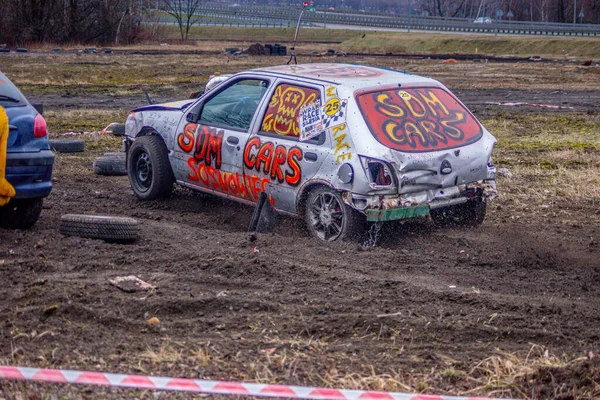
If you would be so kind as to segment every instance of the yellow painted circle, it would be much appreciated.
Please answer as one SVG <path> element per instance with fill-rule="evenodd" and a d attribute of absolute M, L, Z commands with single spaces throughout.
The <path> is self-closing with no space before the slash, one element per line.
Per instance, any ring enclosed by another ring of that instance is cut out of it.
<path fill-rule="evenodd" d="M 411 99 L 411 95 L 408 93 L 404 91 L 400 91 L 399 94 L 400 97 L 406 100 L 410 100 Z"/>
<path fill-rule="evenodd" d="M 410 100 L 410 94 L 408 94 L 408 93 L 404 91 L 400 91 L 399 93 L 398 91 L 398 95 L 405 100 Z"/>
<path fill-rule="evenodd" d="M 326 115 L 331 116 L 335 115 L 336 114 L 340 111 L 340 100 L 337 98 L 331 98 L 325 105 L 325 111 Z"/>

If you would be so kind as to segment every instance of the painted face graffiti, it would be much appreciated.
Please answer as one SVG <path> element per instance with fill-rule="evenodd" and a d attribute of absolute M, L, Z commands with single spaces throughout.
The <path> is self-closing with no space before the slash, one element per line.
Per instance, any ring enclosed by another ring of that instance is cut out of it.
<path fill-rule="evenodd" d="M 299 132 L 298 121 L 300 109 L 307 104 L 316 102 L 320 97 L 320 91 L 313 89 L 294 86 L 285 84 L 281 84 L 276 89 L 271 99 L 260 129 L 264 132 L 274 133 L 280 135 L 299 137 Z"/>
<path fill-rule="evenodd" d="M 393 89 L 371 93 L 361 94 L 357 98 L 360 109 L 374 137 L 381 143 L 390 148 L 401 151 L 412 152 L 439 150 L 461 146 L 475 142 L 482 136 L 482 130 L 479 124 L 463 106 L 444 90 L 437 88 L 415 88 L 399 90 Z"/>
<path fill-rule="evenodd" d="M 224 132 L 204 126 L 191 123 L 186 125 L 182 133 L 177 136 L 177 141 L 178 145 L 184 152 L 189 153 L 193 151 L 193 158 L 198 162 L 203 162 L 208 166 L 212 164 L 214 159 L 214 164 L 217 169 L 221 168 L 222 157 L 221 154 Z"/>
<path fill-rule="evenodd" d="M 261 138 L 255 137 L 248 141 L 244 150 L 244 164 L 247 169 L 254 170 L 266 176 L 272 181 L 284 182 L 292 186 L 296 186 L 300 183 L 302 175 L 301 169 L 299 164 L 303 157 L 303 152 L 299 147 L 295 147 L 288 148 L 282 145 L 275 146 L 272 142 L 261 142 Z"/>

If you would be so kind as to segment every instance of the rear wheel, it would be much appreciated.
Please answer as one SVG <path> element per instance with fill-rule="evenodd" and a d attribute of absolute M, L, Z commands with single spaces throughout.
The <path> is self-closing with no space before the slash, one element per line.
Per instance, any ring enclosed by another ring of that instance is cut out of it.
<path fill-rule="evenodd" d="M 314 237 L 327 242 L 356 238 L 359 234 L 362 223 L 362 219 L 358 212 L 345 204 L 341 196 L 338 192 L 326 187 L 319 187 L 309 193 L 307 200 L 305 214 L 305 221 L 310 234 Z"/>
<path fill-rule="evenodd" d="M 43 202 L 43 198 L 37 198 L 33 199 L 11 199 L 8 204 L 0 208 L 0 227 L 11 229 L 27 229 L 33 226 L 37 221 L 41 213 Z"/>
<path fill-rule="evenodd" d="M 166 146 L 160 137 L 152 135 L 137 138 L 131 146 L 127 159 L 127 172 L 133 190 L 136 196 L 143 200 L 152 200 L 163 197 L 167 197 L 172 191 L 174 179 L 169 160 Z"/>
<path fill-rule="evenodd" d="M 485 219 L 487 203 L 480 198 L 475 200 L 471 200 L 465 203 L 440 209 L 432 210 L 430 214 L 434 223 L 438 226 L 443 227 L 462 226 L 475 227 L 481 225 Z"/>

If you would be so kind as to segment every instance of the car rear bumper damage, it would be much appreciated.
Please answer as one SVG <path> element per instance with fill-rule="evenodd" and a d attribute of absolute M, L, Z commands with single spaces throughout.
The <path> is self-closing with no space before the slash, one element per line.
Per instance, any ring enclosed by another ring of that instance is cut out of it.
<path fill-rule="evenodd" d="M 16 199 L 44 197 L 48 196 L 52 188 L 52 168 L 54 161 L 54 156 L 51 150 L 44 150 L 34 153 L 29 152 L 19 153 L 7 153 L 6 166 L 6 179 L 12 184 L 16 191 Z"/>
<path fill-rule="evenodd" d="M 434 198 L 428 201 L 418 201 L 424 197 L 422 193 L 414 194 L 410 196 L 402 195 L 387 195 L 363 196 L 346 192 L 343 197 L 345 202 L 366 215 L 368 221 L 374 222 L 400 220 L 428 216 L 431 210 L 459 205 L 471 201 L 485 201 L 492 200 L 498 197 L 495 180 L 486 180 L 444 189 L 446 196 L 442 198 Z"/>

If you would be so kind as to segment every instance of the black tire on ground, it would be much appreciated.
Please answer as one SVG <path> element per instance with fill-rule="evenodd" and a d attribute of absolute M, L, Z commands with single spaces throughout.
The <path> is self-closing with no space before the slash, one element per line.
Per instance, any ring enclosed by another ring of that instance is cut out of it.
<path fill-rule="evenodd" d="M 43 198 L 36 198 L 32 199 L 11 199 L 8 204 L 0 208 L 0 227 L 11 229 L 28 229 L 36 223 L 41 213 L 43 202 Z"/>
<path fill-rule="evenodd" d="M 328 242 L 339 240 L 356 239 L 362 234 L 362 229 L 364 226 L 364 217 L 355 210 L 345 204 L 342 199 L 340 193 L 327 187 L 319 187 L 309 192 L 305 208 L 305 222 L 310 235 L 320 240 Z"/>
<path fill-rule="evenodd" d="M 108 157 L 120 157 L 124 159 L 126 158 L 126 153 L 124 152 L 107 152 L 103 154 L 103 156 Z"/>
<path fill-rule="evenodd" d="M 112 128 L 112 134 L 115 136 L 123 136 L 125 133 L 125 125 L 123 124 L 114 124 Z"/>
<path fill-rule="evenodd" d="M 94 171 L 97 175 L 112 176 L 123 176 L 127 175 L 126 160 L 124 153 L 123 156 L 108 156 L 106 155 L 96 158 L 93 164 Z"/>
<path fill-rule="evenodd" d="M 49 143 L 51 150 L 62 153 L 81 152 L 85 151 L 85 142 L 80 139 L 50 139 Z"/>
<path fill-rule="evenodd" d="M 467 227 L 476 227 L 482 224 L 485 218 L 486 213 L 487 203 L 479 198 L 480 199 L 470 200 L 463 204 L 432 210 L 430 214 L 434 224 L 440 227 L 458 227 L 462 226 Z"/>
<path fill-rule="evenodd" d="M 173 188 L 174 178 L 170 163 L 166 146 L 160 136 L 150 135 L 137 138 L 130 147 L 127 159 L 127 171 L 132 188 L 136 196 L 142 200 L 153 200 L 159 198 L 168 197 L 171 193 Z"/>
<path fill-rule="evenodd" d="M 119 242 L 125 242 L 137 240 L 139 236 L 138 222 L 135 219 L 126 217 L 103 216 L 93 215 L 66 214 L 61 217 L 59 229 L 60 233 L 66 236 L 73 236 Z"/>

